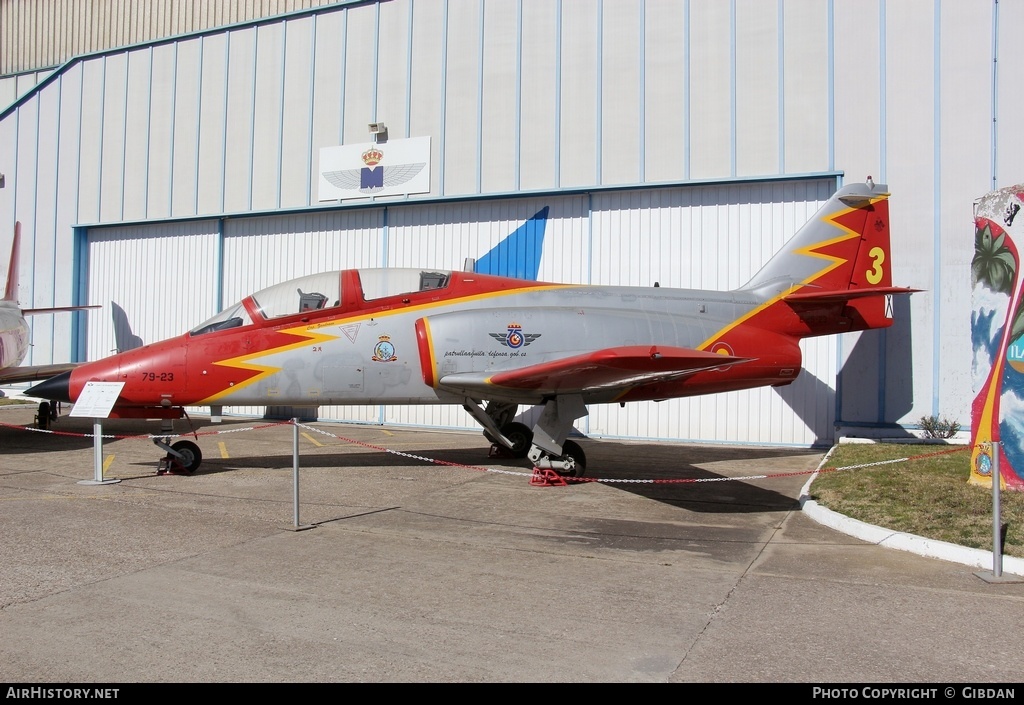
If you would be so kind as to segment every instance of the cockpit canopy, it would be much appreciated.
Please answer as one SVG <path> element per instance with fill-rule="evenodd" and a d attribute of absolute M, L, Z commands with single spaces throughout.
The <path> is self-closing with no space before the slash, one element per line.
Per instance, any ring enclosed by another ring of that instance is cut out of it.
<path fill-rule="evenodd" d="M 341 306 L 342 298 L 341 284 L 343 272 L 335 271 L 306 276 L 269 287 L 253 294 L 251 298 L 256 310 L 267 320 L 309 311 Z M 369 301 L 398 295 L 446 288 L 450 282 L 451 272 L 447 271 L 397 268 L 357 270 L 363 301 Z M 249 325 L 254 322 L 243 303 L 238 302 L 190 331 L 192 336 Z"/>

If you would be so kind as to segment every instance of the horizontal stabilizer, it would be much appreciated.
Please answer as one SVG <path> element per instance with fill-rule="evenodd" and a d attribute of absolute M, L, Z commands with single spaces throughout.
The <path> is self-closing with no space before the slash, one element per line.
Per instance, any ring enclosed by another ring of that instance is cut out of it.
<path fill-rule="evenodd" d="M 50 307 L 46 308 L 23 309 L 21 313 L 25 316 L 44 314 L 92 309 L 98 309 L 102 307 L 99 305 L 80 305 L 78 306 Z"/>
<path fill-rule="evenodd" d="M 440 386 L 468 393 L 475 393 L 492 390 L 496 387 L 540 393 L 577 393 L 591 390 L 623 388 L 676 378 L 698 372 L 746 362 L 753 358 L 741 358 L 685 348 L 656 346 L 626 346 L 606 349 L 537 364 L 522 368 L 488 373 L 481 372 L 449 374 L 439 380 Z"/>
<path fill-rule="evenodd" d="M 822 291 L 814 291 L 810 292 L 804 291 L 784 296 L 783 300 L 788 302 L 807 303 L 825 302 L 829 303 L 880 295 L 909 294 L 920 292 L 920 289 L 900 287 L 870 287 L 857 289 Z"/>

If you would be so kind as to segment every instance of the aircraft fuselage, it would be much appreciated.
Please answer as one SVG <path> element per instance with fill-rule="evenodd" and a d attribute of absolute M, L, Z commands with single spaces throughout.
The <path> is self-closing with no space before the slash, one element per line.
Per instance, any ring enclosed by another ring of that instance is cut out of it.
<path fill-rule="evenodd" d="M 732 325 L 759 306 L 754 296 L 740 292 L 689 291 L 659 287 L 613 287 L 548 284 L 461 272 L 429 272 L 444 278 L 444 287 L 392 293 L 367 300 L 361 278 L 385 271 L 394 279 L 401 270 L 348 270 L 338 273 L 337 305 L 300 311 L 301 281 L 289 283 L 295 293 L 295 311 L 268 317 L 257 294 L 241 302 L 252 323 L 217 330 L 215 325 L 81 366 L 69 377 L 69 400 L 75 400 L 87 381 L 120 381 L 126 383 L 117 406 L 292 405 L 308 406 L 387 403 L 460 403 L 466 396 L 533 404 L 571 389 L 556 379 L 505 386 L 496 382 L 501 373 L 605 349 L 660 344 L 752 359 L 741 364 L 698 371 L 678 379 L 649 382 L 641 378 L 624 393 L 620 383 L 605 389 L 591 382 L 582 398 L 585 403 L 655 399 L 791 382 L 801 367 L 798 339 L 775 330 Z"/>
<path fill-rule="evenodd" d="M 21 364 L 27 354 L 28 348 L 28 325 L 20 310 L 12 306 L 0 302 L 0 369 L 14 367 Z"/>

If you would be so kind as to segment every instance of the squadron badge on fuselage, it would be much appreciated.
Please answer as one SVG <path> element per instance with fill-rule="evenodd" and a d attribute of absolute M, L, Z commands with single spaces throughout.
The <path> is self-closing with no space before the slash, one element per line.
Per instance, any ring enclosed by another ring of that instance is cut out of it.
<path fill-rule="evenodd" d="M 378 343 L 374 346 L 372 360 L 376 362 L 389 362 L 397 360 L 396 350 L 394 344 L 390 342 L 390 336 L 382 335 L 378 339 Z"/>

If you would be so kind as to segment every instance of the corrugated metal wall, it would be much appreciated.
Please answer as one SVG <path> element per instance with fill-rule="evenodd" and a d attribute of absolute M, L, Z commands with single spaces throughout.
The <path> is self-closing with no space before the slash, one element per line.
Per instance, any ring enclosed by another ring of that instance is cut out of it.
<path fill-rule="evenodd" d="M 202 30 L 335 3 L 339 0 L 87 0 L 0 0 L 0 75 L 16 74 L 56 66 L 74 56 L 176 36 Z"/>
<path fill-rule="evenodd" d="M 832 171 L 834 167 L 824 121 L 801 129 L 801 139 L 781 143 L 779 130 L 765 136 L 762 119 L 736 120 L 749 92 L 763 93 L 760 61 L 741 66 L 713 32 L 692 30 L 720 14 L 715 4 L 684 3 L 517 3 L 507 4 L 469 0 L 395 0 L 285 17 L 81 58 L 47 80 L 34 96 L 1 115 L 6 123 L 46 101 L 75 122 L 46 130 L 31 121 L 16 128 L 34 153 L 36 141 L 52 142 L 78 157 L 78 188 L 72 222 L 111 223 L 315 206 L 318 149 L 335 144 L 369 141 L 368 122 L 386 122 L 391 138 L 432 135 L 431 194 L 435 197 Z M 757 114 L 779 119 L 774 103 L 794 98 L 827 114 L 827 63 L 801 69 L 817 76 L 758 102 Z M 691 39 L 685 54 L 660 31 L 648 36 L 647 28 L 668 26 Z M 639 89 L 678 83 L 667 100 L 649 99 Z M 770 57 L 763 27 L 752 25 L 748 31 Z M 680 111 L 680 86 L 685 86 L 685 110 Z M 710 80 L 725 71 L 725 81 Z"/>
<path fill-rule="evenodd" d="M 218 229 L 217 221 L 199 221 L 190 223 L 155 225 L 144 228 L 111 228 L 88 233 L 88 300 L 104 308 L 88 312 L 89 320 L 87 341 L 88 359 L 99 359 L 109 355 L 119 347 L 117 335 L 134 335 L 147 344 L 182 334 L 221 309 L 216 294 L 220 277 Z M 127 328 L 115 329 L 126 324 Z"/>
<path fill-rule="evenodd" d="M 368 141 L 367 122 L 386 122 L 391 137 L 431 136 L 431 191 L 409 201 L 466 200 L 459 208 L 491 208 L 480 199 L 587 189 L 597 199 L 605 189 L 839 174 L 855 181 L 869 175 L 891 186 L 895 283 L 926 289 L 898 313 L 908 319 L 884 336 L 844 336 L 838 340 L 840 421 L 913 423 L 926 413 L 969 419 L 969 268 L 973 249 L 972 202 L 995 186 L 1019 182 L 1023 138 L 1013 117 L 1024 110 L 1024 98 L 1009 67 L 1024 64 L 1024 46 L 1014 38 L 1024 23 L 1024 5 L 990 0 L 901 2 L 650 0 L 539 2 L 528 0 L 396 0 L 332 6 L 72 59 L 0 114 L 0 230 L 8 233 L 19 219 L 35 248 L 22 291 L 26 304 L 69 303 L 73 294 L 60 253 L 71 251 L 73 226 L 267 214 L 283 209 L 315 210 L 319 147 Z M 723 267 L 734 280 L 753 267 L 753 252 L 733 262 L 705 260 L 697 248 L 689 278 L 697 283 Z M 33 363 L 72 355 L 58 322 L 33 322 L 49 341 L 33 348 Z M 585 253 L 568 250 L 541 275 L 560 280 L 584 275 L 575 258 L 602 256 L 589 242 Z M 869 384 L 879 389 L 871 401 L 843 393 Z M 834 378 L 818 382 L 831 391 Z"/>
<path fill-rule="evenodd" d="M 40 71 L 32 71 L 5 76 L 0 75 L 0 108 L 10 105 L 19 97 L 28 92 L 53 72 L 49 69 Z"/>

